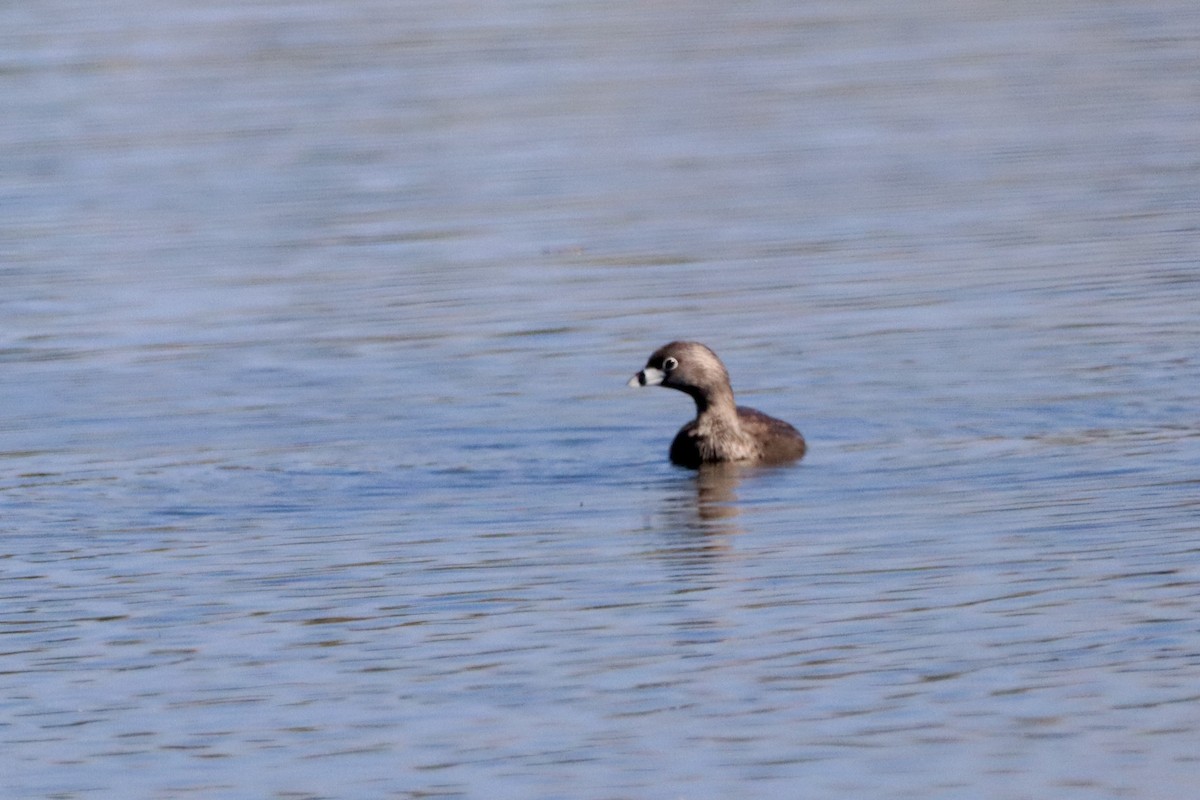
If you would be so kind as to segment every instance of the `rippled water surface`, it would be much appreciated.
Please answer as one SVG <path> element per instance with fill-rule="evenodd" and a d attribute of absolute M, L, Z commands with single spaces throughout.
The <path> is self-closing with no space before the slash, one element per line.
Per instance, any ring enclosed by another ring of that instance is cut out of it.
<path fill-rule="evenodd" d="M 0 794 L 11 798 L 251 798 L 1181 798 L 1200 778 L 1200 81 L 1200 9 L 1192 2 L 923 3 L 252 2 L 143 3 L 12 3 L 0 8 L 0 357 L 4 400 L 0 407 Z M 683 394 L 624 387 L 652 350 L 670 338 L 700 338 L 724 356 L 743 402 L 790 420 L 806 433 L 812 452 L 795 467 L 687 472 L 666 463 L 668 441 L 692 411 Z"/>

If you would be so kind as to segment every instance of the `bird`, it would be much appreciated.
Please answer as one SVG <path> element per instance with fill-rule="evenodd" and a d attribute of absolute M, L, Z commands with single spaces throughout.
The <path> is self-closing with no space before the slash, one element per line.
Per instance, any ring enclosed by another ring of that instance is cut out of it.
<path fill-rule="evenodd" d="M 803 457 L 807 448 L 802 434 L 790 424 L 755 409 L 737 406 L 727 369 L 713 350 L 701 343 L 692 341 L 672 341 L 653 352 L 643 368 L 628 381 L 630 387 L 662 386 L 679 390 L 691 396 L 696 404 L 696 417 L 680 429 L 670 446 L 669 457 L 674 464 L 693 469 L 712 463 L 781 464 L 797 461 Z"/>

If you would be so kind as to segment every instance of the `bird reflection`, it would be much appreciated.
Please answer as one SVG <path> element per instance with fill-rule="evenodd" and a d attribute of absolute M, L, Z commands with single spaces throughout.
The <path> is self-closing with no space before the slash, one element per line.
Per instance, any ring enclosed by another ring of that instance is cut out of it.
<path fill-rule="evenodd" d="M 664 538 L 655 549 L 656 555 L 691 573 L 703 564 L 728 552 L 730 548 L 729 538 L 744 532 L 736 519 L 741 514 L 737 493 L 743 468 L 732 464 L 713 464 L 702 466 L 697 472 L 671 486 L 675 491 L 665 496 L 661 507 L 665 512 L 654 522 Z"/>
<path fill-rule="evenodd" d="M 740 514 L 736 489 L 740 483 L 742 467 L 729 463 L 705 464 L 698 472 L 696 479 L 696 496 L 695 509 L 697 520 L 705 526 L 705 532 L 730 534 L 742 532 L 740 528 L 731 521 Z"/>

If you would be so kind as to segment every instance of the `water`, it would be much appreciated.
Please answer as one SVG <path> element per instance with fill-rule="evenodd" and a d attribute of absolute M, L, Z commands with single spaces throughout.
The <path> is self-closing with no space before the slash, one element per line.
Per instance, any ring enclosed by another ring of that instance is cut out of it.
<path fill-rule="evenodd" d="M 22 3 L 0 9 L 0 308 L 4 403 L 0 407 L 1 789 L 5 797 L 961 798 L 1187 796 L 1200 773 L 1200 431 L 1196 416 L 1200 322 L 1200 11 L 1188 2 L 847 4 L 791 3 L 263 3 L 244 4 Z M 666 463 L 669 438 L 691 413 L 685 396 L 623 385 L 656 346 L 679 336 L 704 340 L 726 358 L 741 399 L 803 429 L 812 453 L 795 468 L 688 473 Z"/>

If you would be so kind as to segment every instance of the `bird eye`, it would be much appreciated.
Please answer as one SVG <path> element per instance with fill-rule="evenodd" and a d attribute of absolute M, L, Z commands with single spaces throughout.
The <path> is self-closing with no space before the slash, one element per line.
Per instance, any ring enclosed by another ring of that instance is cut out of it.
<path fill-rule="evenodd" d="M 678 365 L 678 361 L 673 357 L 668 357 L 663 360 L 662 367 L 663 371 L 669 372 L 675 369 Z"/>

